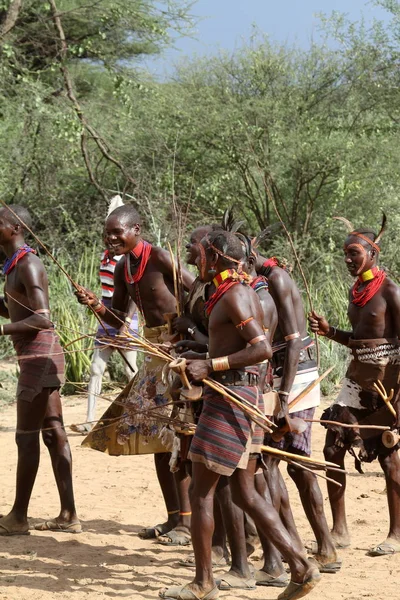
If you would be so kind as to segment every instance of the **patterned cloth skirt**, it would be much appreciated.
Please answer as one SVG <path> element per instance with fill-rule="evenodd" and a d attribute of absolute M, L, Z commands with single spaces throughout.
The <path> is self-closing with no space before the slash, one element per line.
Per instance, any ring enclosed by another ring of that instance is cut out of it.
<path fill-rule="evenodd" d="M 189 453 L 189 459 L 193 462 L 203 463 L 208 469 L 222 475 L 230 476 L 237 468 L 246 469 L 251 454 L 260 454 L 264 436 L 264 430 L 248 418 L 240 408 L 230 402 L 218 393 L 206 387 L 203 399 L 203 407 Z M 238 386 L 227 386 L 230 390 L 246 400 L 264 412 L 262 396 L 258 387 Z"/>

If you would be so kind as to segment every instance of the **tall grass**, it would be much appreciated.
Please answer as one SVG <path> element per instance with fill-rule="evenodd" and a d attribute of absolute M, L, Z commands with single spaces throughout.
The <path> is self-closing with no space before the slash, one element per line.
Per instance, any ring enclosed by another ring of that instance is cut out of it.
<path fill-rule="evenodd" d="M 86 334 L 95 332 L 97 328 L 97 321 L 93 314 L 86 308 L 78 304 L 77 300 L 74 294 L 74 289 L 66 277 L 52 262 L 51 264 L 46 264 L 49 280 L 49 290 L 51 311 L 62 346 L 68 350 L 65 356 L 66 364 L 66 380 L 73 383 L 66 386 L 64 392 L 73 391 L 75 383 L 87 381 L 91 362 L 94 342 L 93 338 L 85 338 L 77 339 Z M 88 289 L 99 292 L 99 280 L 98 275 L 100 252 L 100 248 L 94 247 L 92 248 L 85 248 L 77 263 L 70 265 L 67 260 L 63 265 L 77 283 Z"/>

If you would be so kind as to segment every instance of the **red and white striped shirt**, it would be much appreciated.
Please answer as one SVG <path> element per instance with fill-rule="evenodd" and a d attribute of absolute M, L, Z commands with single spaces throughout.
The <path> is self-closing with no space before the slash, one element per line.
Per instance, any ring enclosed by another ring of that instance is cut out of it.
<path fill-rule="evenodd" d="M 102 253 L 101 262 L 99 273 L 100 279 L 101 280 L 102 296 L 104 298 L 112 298 L 114 291 L 114 274 L 115 268 L 118 262 L 122 257 L 122 255 L 116 255 L 112 258 L 109 257 L 108 249 Z"/>

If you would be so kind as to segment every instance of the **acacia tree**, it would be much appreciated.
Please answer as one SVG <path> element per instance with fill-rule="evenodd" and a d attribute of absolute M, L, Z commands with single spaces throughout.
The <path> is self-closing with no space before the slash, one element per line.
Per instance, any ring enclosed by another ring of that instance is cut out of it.
<path fill-rule="evenodd" d="M 113 193 L 108 188 L 138 192 L 134 189 L 135 175 L 131 164 L 124 165 L 122 149 L 126 146 L 126 131 L 122 137 L 119 122 L 120 116 L 126 123 L 128 91 L 142 85 L 142 77 L 137 67 L 142 56 L 161 51 L 170 41 L 173 31 L 182 33 L 190 28 L 192 21 L 188 11 L 190 3 L 185 0 L 157 2 L 153 0 L 94 0 L 83 3 L 79 0 L 8 0 L 0 6 L 0 72 L 3 84 L 0 94 L 0 112 L 8 117 L 0 123 L 2 169 L 0 173 L 0 192 L 5 200 L 18 201 L 22 199 L 29 206 L 34 206 L 42 224 L 50 215 L 56 232 L 76 240 L 77 231 L 82 230 L 82 241 L 88 238 L 92 218 L 98 226 L 104 211 L 104 203 Z M 84 221 L 78 229 L 78 218 Z"/>

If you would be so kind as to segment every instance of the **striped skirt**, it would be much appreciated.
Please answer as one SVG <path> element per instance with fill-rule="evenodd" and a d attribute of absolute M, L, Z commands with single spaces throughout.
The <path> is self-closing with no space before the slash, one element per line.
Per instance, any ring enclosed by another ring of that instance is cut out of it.
<path fill-rule="evenodd" d="M 240 408 L 232 404 L 217 392 L 206 387 L 205 393 L 203 397 L 203 407 L 189 453 L 189 459 L 193 462 L 203 463 L 208 469 L 221 475 L 230 476 L 237 468 L 246 469 L 251 454 L 260 454 L 264 436 L 263 429 L 251 421 Z M 263 411 L 262 395 L 257 387 L 237 386 L 230 386 L 231 390 Z"/>

